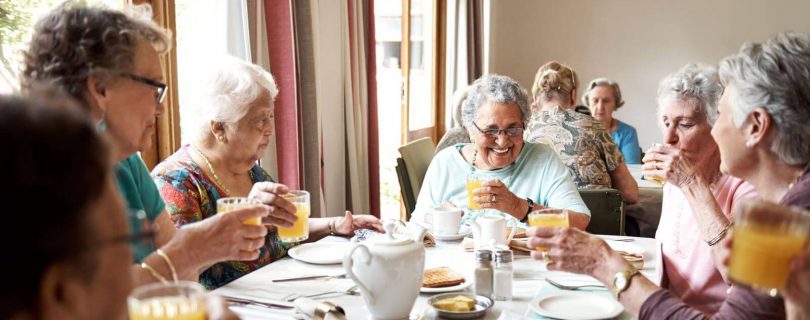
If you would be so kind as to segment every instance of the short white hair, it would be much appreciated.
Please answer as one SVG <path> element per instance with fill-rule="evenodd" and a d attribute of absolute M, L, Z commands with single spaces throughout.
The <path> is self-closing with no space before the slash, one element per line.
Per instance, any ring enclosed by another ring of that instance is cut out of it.
<path fill-rule="evenodd" d="M 747 43 L 742 46 L 739 52 L 722 60 L 720 64 L 720 74 L 723 84 L 735 87 L 736 94 L 730 97 L 730 105 L 734 123 L 738 127 L 742 125 L 748 115 L 756 108 L 764 108 L 773 120 L 775 128 L 771 150 L 784 162 L 790 165 L 807 165 L 810 161 L 810 108 L 810 34 L 806 33 L 786 32 L 769 39 L 763 43 Z"/>
<path fill-rule="evenodd" d="M 271 74 L 259 66 L 231 56 L 224 56 L 205 60 L 205 69 L 202 76 L 194 80 L 188 95 L 192 96 L 190 102 L 182 104 L 181 111 L 181 130 L 184 142 L 197 142 L 205 140 L 211 133 L 210 128 L 211 122 L 234 123 L 242 119 L 248 111 L 250 105 L 267 92 L 273 101 L 278 93 L 278 88 Z"/>
<path fill-rule="evenodd" d="M 717 107 L 724 88 L 720 81 L 718 73 L 716 68 L 705 64 L 692 64 L 688 64 L 676 72 L 667 76 L 661 80 L 658 90 L 658 115 L 661 119 L 663 102 L 669 99 L 674 99 L 688 103 L 697 108 L 698 112 L 702 113 L 710 126 L 713 126 L 719 115 Z"/>
<path fill-rule="evenodd" d="M 478 79 L 471 85 L 467 88 L 467 98 L 462 102 L 461 112 L 462 122 L 465 128 L 470 132 L 477 132 L 475 128 L 474 121 L 478 114 L 479 109 L 486 104 L 490 103 L 513 104 L 517 105 L 521 113 L 521 119 L 523 127 L 525 128 L 531 114 L 528 102 L 528 93 L 519 83 L 510 77 L 494 74 L 487 74 Z"/>

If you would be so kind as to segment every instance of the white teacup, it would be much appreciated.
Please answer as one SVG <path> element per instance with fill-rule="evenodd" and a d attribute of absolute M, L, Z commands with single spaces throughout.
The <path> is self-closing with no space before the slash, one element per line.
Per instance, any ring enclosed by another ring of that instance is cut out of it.
<path fill-rule="evenodd" d="M 431 210 L 427 213 L 432 219 L 432 230 L 434 234 L 443 235 L 455 235 L 459 233 L 463 211 L 458 208 L 453 208 L 439 207 Z"/>
<path fill-rule="evenodd" d="M 510 220 L 515 220 L 509 232 L 507 234 L 507 228 L 508 218 L 497 215 L 485 214 L 470 222 L 470 227 L 472 228 L 475 241 L 476 248 L 484 246 L 501 245 L 508 245 L 516 232 L 517 221 L 513 218 Z"/>

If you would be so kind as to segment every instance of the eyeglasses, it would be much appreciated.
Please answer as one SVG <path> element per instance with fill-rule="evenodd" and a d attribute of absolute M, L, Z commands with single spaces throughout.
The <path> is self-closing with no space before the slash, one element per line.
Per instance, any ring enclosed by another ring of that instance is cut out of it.
<path fill-rule="evenodd" d="M 143 210 L 128 210 L 127 214 L 127 218 L 130 225 L 130 233 L 102 240 L 90 246 L 88 249 L 97 249 L 108 245 L 127 244 L 131 245 L 134 252 L 149 252 L 153 250 L 154 244 L 154 238 L 157 233 L 157 229 L 153 222 L 149 220 Z"/>
<path fill-rule="evenodd" d="M 498 137 L 501 133 L 505 133 L 508 137 L 513 137 L 522 135 L 524 128 L 520 127 L 511 127 L 503 129 L 493 128 L 482 129 L 473 122 L 473 126 L 480 132 L 485 135 L 489 137 L 494 138 Z"/>
<path fill-rule="evenodd" d="M 156 88 L 156 102 L 159 104 L 163 103 L 167 91 L 168 85 L 157 81 L 146 78 L 127 72 L 120 72 L 120 75 L 135 81 L 137 81 L 147 85 L 152 86 Z"/>

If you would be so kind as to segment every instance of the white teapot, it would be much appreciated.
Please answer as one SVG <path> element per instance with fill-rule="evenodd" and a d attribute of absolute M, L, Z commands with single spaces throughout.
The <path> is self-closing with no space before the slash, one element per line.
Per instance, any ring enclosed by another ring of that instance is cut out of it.
<path fill-rule="evenodd" d="M 344 257 L 343 264 L 346 273 L 358 287 L 369 310 L 371 315 L 375 319 L 407 319 L 409 316 L 422 285 L 425 256 L 423 238 L 426 230 L 418 226 L 413 238 L 394 236 L 397 221 L 386 221 L 383 226 L 388 236 L 368 245 L 362 244 L 355 245 Z M 355 251 L 361 251 L 355 257 Z"/>

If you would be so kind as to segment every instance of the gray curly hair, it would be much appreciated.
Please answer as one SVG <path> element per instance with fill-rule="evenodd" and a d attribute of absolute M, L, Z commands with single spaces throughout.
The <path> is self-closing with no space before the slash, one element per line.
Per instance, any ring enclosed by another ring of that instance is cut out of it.
<path fill-rule="evenodd" d="M 771 150 L 784 162 L 790 165 L 807 165 L 810 161 L 810 124 L 810 33 L 785 32 L 769 39 L 763 43 L 745 43 L 738 53 L 725 58 L 720 63 L 720 77 L 723 84 L 735 87 L 736 94 L 730 98 L 734 123 L 738 127 L 742 125 L 749 114 L 756 108 L 764 108 L 774 121 L 776 129 Z"/>
<path fill-rule="evenodd" d="M 510 77 L 493 74 L 483 76 L 475 81 L 468 89 L 467 94 L 467 98 L 464 102 L 461 109 L 462 120 L 465 127 L 471 132 L 474 130 L 473 122 L 476 118 L 478 111 L 484 104 L 488 103 L 517 104 L 521 112 L 522 123 L 524 128 L 528 122 L 531 112 L 529 108 L 527 91 L 521 87 L 519 83 Z"/>
<path fill-rule="evenodd" d="M 617 82 L 611 80 L 606 78 L 598 78 L 591 81 L 588 85 L 584 94 L 581 99 L 585 106 L 590 107 L 590 91 L 596 87 L 600 86 L 604 86 L 608 87 L 612 89 L 613 95 L 615 102 L 615 109 L 618 109 L 626 103 L 622 98 L 621 90 Z"/>
<path fill-rule="evenodd" d="M 139 39 L 147 40 L 159 53 L 167 53 L 172 47 L 171 32 L 160 27 L 152 20 L 152 8 L 147 4 L 132 6 L 125 6 L 123 12 L 99 7 L 91 7 L 79 2 L 67 1 L 43 17 L 36 23 L 29 46 L 24 55 L 24 63 L 21 81 L 23 89 L 29 88 L 33 82 L 47 83 L 57 86 L 79 101 L 86 101 L 85 95 L 88 76 L 97 75 L 102 83 L 112 81 L 111 70 L 128 70 L 134 62 L 136 44 Z"/>
<path fill-rule="evenodd" d="M 720 115 L 717 109 L 718 102 L 723 92 L 723 86 L 719 79 L 717 69 L 711 66 L 703 64 L 688 64 L 676 72 L 667 76 L 661 80 L 658 90 L 658 115 L 660 119 L 663 112 L 662 107 L 664 101 L 668 99 L 675 99 L 687 102 L 699 110 L 706 118 L 711 127 Z"/>

